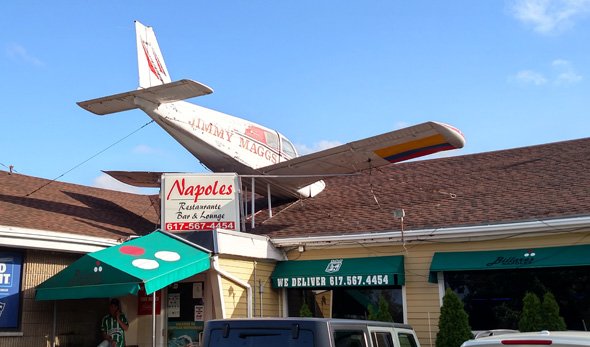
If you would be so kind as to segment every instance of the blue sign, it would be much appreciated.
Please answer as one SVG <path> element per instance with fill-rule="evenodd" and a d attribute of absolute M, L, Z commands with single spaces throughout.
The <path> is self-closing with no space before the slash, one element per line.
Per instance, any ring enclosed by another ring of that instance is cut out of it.
<path fill-rule="evenodd" d="M 19 327 L 19 323 L 21 284 L 22 267 L 23 259 L 22 253 L 16 252 L 0 252 L 0 329 L 15 329 Z"/>

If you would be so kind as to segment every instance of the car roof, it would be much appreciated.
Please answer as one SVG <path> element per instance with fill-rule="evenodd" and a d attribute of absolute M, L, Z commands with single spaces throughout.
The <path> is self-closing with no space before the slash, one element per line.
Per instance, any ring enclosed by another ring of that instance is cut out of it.
<path fill-rule="evenodd" d="M 348 319 L 328 318 L 313 318 L 291 317 L 284 317 L 280 318 L 243 318 L 227 319 L 211 320 L 207 322 L 212 326 L 224 323 L 237 323 L 246 326 L 260 325 L 261 322 L 275 324 L 300 322 L 304 322 L 316 324 L 331 324 L 354 325 L 366 325 L 384 327 L 393 327 L 401 329 L 413 329 L 410 325 L 399 323 L 377 321 Z"/>

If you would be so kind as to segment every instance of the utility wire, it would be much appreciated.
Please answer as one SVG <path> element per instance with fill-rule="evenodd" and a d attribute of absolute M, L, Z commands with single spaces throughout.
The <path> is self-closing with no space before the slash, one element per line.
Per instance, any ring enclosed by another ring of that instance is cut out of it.
<path fill-rule="evenodd" d="M 2 163 L 0 163 L 0 165 L 7 168 L 8 170 L 9 168 L 9 174 L 12 173 L 17 173 L 19 172 L 15 170 L 13 165 L 6 165 Z"/>
<path fill-rule="evenodd" d="M 70 169 L 36 189 L 29 193 L 24 196 L 28 197 L 42 189 L 72 171 L 91 160 L 121 142 L 139 131 L 148 125 L 155 121 L 151 120 L 137 129 L 115 142 L 90 157 L 82 162 L 76 165 Z"/>

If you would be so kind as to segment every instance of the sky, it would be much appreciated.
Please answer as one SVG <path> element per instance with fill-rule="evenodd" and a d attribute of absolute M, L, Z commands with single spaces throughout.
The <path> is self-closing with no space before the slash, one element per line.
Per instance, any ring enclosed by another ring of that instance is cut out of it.
<path fill-rule="evenodd" d="M 138 110 L 97 117 L 77 106 L 76 102 L 137 89 L 138 81 L 134 20 L 153 27 L 172 79 L 193 79 L 212 87 L 215 93 L 188 101 L 261 124 L 285 134 L 303 154 L 431 120 L 452 124 L 466 136 L 466 147 L 444 155 L 465 155 L 588 137 L 590 132 L 590 0 L 456 0 L 443 1 L 403 0 L 323 1 L 313 0 L 283 1 L 136 1 L 21 1 L 0 2 L 0 96 L 0 170 L 12 170 L 22 174 L 95 187 L 145 193 L 149 191 L 124 186 L 105 175 L 100 170 L 207 172 L 194 157 L 154 123 L 144 126 L 151 118 Z"/>

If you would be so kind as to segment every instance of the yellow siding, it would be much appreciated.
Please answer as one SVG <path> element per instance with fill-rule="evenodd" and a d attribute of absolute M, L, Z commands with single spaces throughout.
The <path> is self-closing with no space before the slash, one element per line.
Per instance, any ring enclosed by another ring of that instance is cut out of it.
<path fill-rule="evenodd" d="M 44 251 L 28 250 L 25 254 L 22 283 L 22 324 L 21 328 L 22 336 L 0 336 L 0 347 L 38 346 L 50 346 L 53 327 L 53 319 L 54 301 L 35 301 L 35 287 L 69 265 L 81 256 L 73 254 Z M 98 299 L 84 300 L 83 305 L 80 300 L 66 300 L 56 301 L 56 346 L 87 345 L 95 345 L 97 341 L 99 319 L 106 313 L 106 301 Z"/>
<path fill-rule="evenodd" d="M 258 261 L 256 265 L 257 267 L 257 276 L 262 285 L 262 299 L 260 299 L 259 286 L 257 286 L 257 298 L 256 302 L 258 307 L 254 309 L 254 315 L 264 317 L 277 317 L 281 316 L 280 294 L 279 290 L 272 288 L 272 283 L 270 277 L 275 267 L 276 262 Z M 262 300 L 262 305 L 259 304 Z"/>
<path fill-rule="evenodd" d="M 379 246 L 366 244 L 362 246 L 346 247 L 331 246 L 320 248 L 307 247 L 306 251 L 302 253 L 295 250 L 288 253 L 288 258 L 292 260 L 306 260 L 397 255 L 404 255 L 407 321 L 416 331 L 422 347 L 434 347 L 434 343 L 438 329 L 438 321 L 440 313 L 440 300 L 438 284 L 428 283 L 429 270 L 432 258 L 435 252 L 471 251 L 548 247 L 590 243 L 590 231 L 584 232 L 549 234 L 519 237 L 512 237 L 500 236 L 495 239 L 476 241 L 463 240 L 459 242 L 409 242 L 403 247 L 398 244 Z"/>
<path fill-rule="evenodd" d="M 224 257 L 219 259 L 220 268 L 224 271 L 229 273 L 250 285 L 252 289 L 253 316 L 257 317 L 264 316 L 280 316 L 280 298 L 278 290 L 272 288 L 270 277 L 275 265 L 275 261 L 261 260 L 255 260 L 243 258 Z M 242 318 L 247 317 L 247 291 L 238 284 L 222 277 L 223 295 L 226 317 L 229 318 Z M 262 296 L 260 293 L 260 284 L 262 284 Z M 260 303 L 262 299 L 262 308 Z"/>

